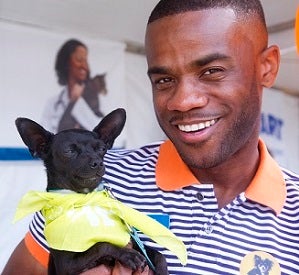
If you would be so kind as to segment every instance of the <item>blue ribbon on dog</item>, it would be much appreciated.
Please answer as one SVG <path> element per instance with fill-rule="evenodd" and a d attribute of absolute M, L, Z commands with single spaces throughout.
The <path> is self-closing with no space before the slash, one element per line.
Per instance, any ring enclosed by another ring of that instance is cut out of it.
<path fill-rule="evenodd" d="M 136 229 L 124 221 L 124 222 L 128 229 L 131 237 L 135 242 L 141 251 L 145 258 L 147 262 L 149 267 L 154 271 L 155 271 L 155 267 L 154 265 L 147 254 L 145 247 L 138 234 Z M 108 186 L 104 184 L 103 188 L 107 190 L 109 194 L 112 198 L 115 198 L 114 194 L 112 193 L 112 189 Z"/>

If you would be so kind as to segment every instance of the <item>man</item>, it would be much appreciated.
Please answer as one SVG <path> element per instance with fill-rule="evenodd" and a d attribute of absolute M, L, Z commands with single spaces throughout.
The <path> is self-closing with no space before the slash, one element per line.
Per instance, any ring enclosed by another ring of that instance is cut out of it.
<path fill-rule="evenodd" d="M 188 251 L 188 261 L 185 267 L 168 251 L 160 249 L 167 258 L 170 274 L 263 274 L 299 274 L 299 249 L 298 245 L 299 211 L 299 193 L 298 188 L 299 176 L 279 167 L 268 153 L 265 145 L 259 138 L 262 92 L 264 87 L 270 87 L 275 80 L 279 65 L 279 50 L 277 46 L 268 46 L 268 38 L 263 11 L 259 0 L 161 0 L 151 14 L 147 27 L 145 44 L 148 67 L 148 74 L 152 84 L 154 107 L 159 124 L 171 141 L 152 144 L 135 151 L 111 152 L 106 159 L 107 170 L 106 179 L 111 185 L 115 196 L 125 203 L 144 212 L 167 216 L 170 220 L 169 228 L 184 241 Z M 35 259 L 33 247 L 45 241 L 35 231 L 42 232 L 42 218 L 37 213 L 26 239 L 26 245 L 22 242 L 11 257 L 5 274 L 18 274 L 8 271 L 20 268 L 31 270 L 40 266 L 40 272 L 34 274 L 43 274 L 42 268 Z M 133 274 L 128 270 L 118 266 L 113 270 L 109 270 L 107 274 Z M 152 245 L 144 236 L 145 244 Z M 138 274 L 152 274 L 146 271 Z"/>

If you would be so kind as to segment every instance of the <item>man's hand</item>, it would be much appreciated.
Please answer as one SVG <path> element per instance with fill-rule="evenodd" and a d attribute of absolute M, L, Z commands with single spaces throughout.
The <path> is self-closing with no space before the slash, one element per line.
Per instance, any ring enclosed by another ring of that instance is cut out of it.
<path fill-rule="evenodd" d="M 154 273 L 150 270 L 148 266 L 146 266 L 143 272 L 139 270 L 134 272 L 131 270 L 123 266 L 119 263 L 117 263 L 113 269 L 112 274 L 113 275 L 153 275 Z"/>
<path fill-rule="evenodd" d="M 108 267 L 103 265 L 101 265 L 97 267 L 87 271 L 83 273 L 80 274 L 83 275 L 95 275 L 99 274 L 104 275 L 152 275 L 154 274 L 153 271 L 149 270 L 149 268 L 147 265 L 143 272 L 139 270 L 134 272 L 130 269 L 126 267 L 125 267 L 118 262 L 117 262 L 113 268 Z"/>

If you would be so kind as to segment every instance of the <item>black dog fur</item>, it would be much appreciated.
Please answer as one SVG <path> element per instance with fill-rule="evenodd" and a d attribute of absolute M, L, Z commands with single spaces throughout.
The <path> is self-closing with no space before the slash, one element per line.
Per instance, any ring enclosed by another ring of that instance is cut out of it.
<path fill-rule="evenodd" d="M 124 109 L 116 109 L 105 117 L 92 131 L 77 129 L 64 130 L 56 134 L 49 132 L 32 120 L 25 118 L 17 118 L 16 125 L 19 133 L 23 141 L 28 147 L 32 155 L 43 160 L 46 169 L 47 177 L 47 191 L 54 189 L 68 189 L 80 193 L 85 193 L 93 191 L 101 180 L 105 170 L 103 162 L 103 158 L 107 150 L 111 148 L 116 138 L 121 132 L 125 123 L 126 115 Z M 142 269 L 146 266 L 146 262 L 145 257 L 138 252 L 138 247 L 133 243 L 133 249 L 129 248 L 121 248 L 108 243 L 98 243 L 94 245 L 86 251 L 78 253 L 67 251 L 61 251 L 50 248 L 50 257 L 49 261 L 48 274 L 71 275 L 78 274 L 95 267 L 101 264 L 112 265 L 117 261 L 133 270 Z M 155 266 L 155 274 L 166 275 L 168 274 L 166 261 L 163 255 L 152 249 L 145 247 L 149 257 Z"/>

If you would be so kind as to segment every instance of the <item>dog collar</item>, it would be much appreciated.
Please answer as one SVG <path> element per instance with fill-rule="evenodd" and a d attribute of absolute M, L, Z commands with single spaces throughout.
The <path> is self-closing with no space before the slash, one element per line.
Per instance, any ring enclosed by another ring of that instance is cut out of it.
<path fill-rule="evenodd" d="M 73 194 L 78 193 L 69 189 L 55 188 L 51 188 L 53 189 L 48 189 L 48 192 L 50 192 L 64 194 Z M 97 188 L 92 191 L 103 191 L 105 189 L 110 189 L 109 184 L 104 181 L 101 181 L 97 187 Z"/>

